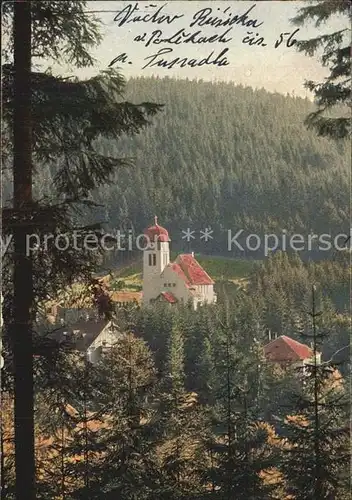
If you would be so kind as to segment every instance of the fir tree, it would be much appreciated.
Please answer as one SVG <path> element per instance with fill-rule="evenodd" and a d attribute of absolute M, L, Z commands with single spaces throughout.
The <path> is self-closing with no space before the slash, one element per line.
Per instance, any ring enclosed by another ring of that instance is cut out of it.
<path fill-rule="evenodd" d="M 127 500 L 153 498 L 153 491 L 157 490 L 159 473 L 152 447 L 152 439 L 153 435 L 150 431 L 151 421 L 155 412 L 153 405 L 154 389 L 156 381 L 156 373 L 151 353 L 145 343 L 131 334 L 123 334 L 112 349 L 103 356 L 97 368 L 98 372 L 94 385 L 100 386 L 100 395 L 94 402 L 97 413 L 103 419 L 97 433 L 102 452 L 91 465 L 91 477 L 88 485 L 74 493 L 74 498 L 83 498 L 98 499 L 103 496 L 108 499 L 119 498 Z M 94 459 L 94 449 L 91 454 Z"/>
<path fill-rule="evenodd" d="M 229 328 L 228 313 L 222 326 L 225 335 L 224 344 L 223 379 L 224 383 L 222 392 L 219 399 L 217 416 L 215 422 L 213 442 L 209 444 L 213 464 L 207 475 L 212 486 L 212 495 L 209 497 L 229 500 L 235 498 L 242 499 L 249 499 L 270 498 L 277 485 L 268 483 L 264 480 L 263 473 L 269 474 L 276 464 L 274 451 L 275 447 L 275 432 L 268 424 L 260 423 L 256 414 L 257 408 L 256 401 L 258 396 L 256 382 L 247 378 L 247 370 L 249 363 L 244 362 L 244 357 L 236 351 L 233 334 Z"/>
<path fill-rule="evenodd" d="M 4 227 L 6 234 L 14 234 L 14 251 L 8 253 L 5 268 L 6 294 L 11 297 L 12 291 L 10 276 L 13 271 L 13 311 L 8 311 L 6 320 L 12 330 L 9 339 L 15 353 L 15 375 L 16 459 L 18 498 L 34 498 L 33 375 L 32 357 L 35 314 L 40 302 L 57 293 L 59 289 L 78 279 L 88 279 L 97 259 L 97 252 L 88 251 L 81 246 L 80 252 L 70 244 L 67 252 L 61 252 L 52 240 L 48 248 L 40 248 L 36 254 L 28 255 L 27 236 L 35 233 L 40 241 L 50 233 L 56 237 L 64 232 L 100 236 L 96 226 L 76 227 L 71 212 L 80 205 L 92 205 L 89 197 L 94 189 L 110 180 L 116 167 L 128 164 L 124 159 L 107 157 L 97 152 L 94 141 L 102 136 L 117 137 L 126 133 L 136 133 L 148 123 L 148 117 L 155 114 L 159 107 L 148 103 L 134 105 L 121 99 L 124 81 L 118 73 L 108 72 L 83 82 L 73 79 L 66 79 L 31 70 L 31 57 L 62 59 L 81 67 L 92 65 L 93 61 L 87 51 L 99 42 L 98 23 L 84 13 L 85 2 L 67 2 L 64 6 L 58 2 L 28 2 L 24 4 L 4 5 L 5 31 L 11 32 L 14 11 L 14 35 L 9 37 L 7 60 L 2 72 L 2 106 L 5 125 L 4 154 L 6 167 L 10 170 L 9 163 L 14 158 L 13 179 L 14 196 L 12 205 L 4 211 Z M 36 171 L 40 171 L 44 163 L 56 169 L 50 185 L 39 201 L 32 193 Z M 14 48 L 14 65 L 10 59 Z M 10 143 L 14 131 L 14 146 Z"/>
<path fill-rule="evenodd" d="M 323 82 L 306 81 L 306 87 L 314 93 L 318 110 L 309 114 L 306 122 L 309 127 L 315 128 L 319 135 L 339 139 L 348 138 L 351 130 L 350 105 L 351 72 L 350 51 L 350 35 L 351 11 L 349 3 L 343 0 L 332 1 L 324 0 L 300 8 L 298 13 L 292 21 L 295 25 L 301 26 L 313 20 L 316 27 L 320 27 L 330 19 L 337 15 L 346 19 L 346 27 L 331 33 L 325 33 L 308 40 L 302 40 L 297 43 L 298 50 L 310 56 L 315 55 L 319 49 L 323 50 L 321 61 L 324 67 L 328 67 L 329 75 Z"/>
<path fill-rule="evenodd" d="M 156 449 L 161 461 L 162 483 L 157 498 L 174 500 L 185 498 L 190 498 L 202 491 L 200 476 L 206 460 L 204 452 L 203 438 L 206 432 L 206 416 L 199 403 L 197 393 L 186 391 L 184 385 L 185 381 L 184 364 L 184 338 L 180 323 L 176 320 L 173 326 L 168 342 L 167 355 L 162 377 L 158 389 L 158 396 L 157 413 L 155 423 Z"/>
<path fill-rule="evenodd" d="M 311 362 L 305 365 L 301 374 L 302 386 L 301 393 L 296 395 L 296 411 L 294 415 L 288 416 L 283 429 L 287 439 L 281 468 L 284 474 L 287 486 L 287 492 L 292 495 L 298 500 L 339 499 L 348 498 L 348 493 L 349 430 L 346 408 L 347 403 L 346 390 L 341 376 L 332 362 L 319 362 L 318 355 L 318 347 L 325 333 L 318 330 L 318 317 L 322 314 L 316 310 L 316 294 L 313 286 L 312 326 L 313 356 Z"/>

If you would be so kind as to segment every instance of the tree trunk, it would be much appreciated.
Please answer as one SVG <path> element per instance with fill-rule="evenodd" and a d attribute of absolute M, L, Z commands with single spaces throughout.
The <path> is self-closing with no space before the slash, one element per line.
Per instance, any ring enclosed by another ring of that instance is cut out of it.
<path fill-rule="evenodd" d="M 317 361 L 317 338 L 316 319 L 319 314 L 320 313 L 316 313 L 315 292 L 315 288 L 313 285 L 312 290 L 312 310 L 313 332 L 313 343 L 314 365 L 314 447 L 315 469 L 315 493 L 317 498 L 322 498 L 322 492 L 321 488 L 322 482 L 320 462 L 320 444 L 319 435 L 321 432 L 319 414 L 319 391 L 318 384 Z"/>
<path fill-rule="evenodd" d="M 30 233 L 29 228 L 23 219 L 31 210 L 32 198 L 31 123 L 31 8 L 30 1 L 14 3 L 14 89 L 15 93 L 14 108 L 14 171 L 13 175 L 14 187 L 14 209 L 16 214 L 21 214 L 22 221 L 14 230 L 14 273 L 13 277 L 14 289 L 14 309 L 12 325 L 12 336 L 14 344 L 15 392 L 14 400 L 15 432 L 16 500 L 35 500 L 35 466 L 33 392 L 33 374 L 32 319 L 33 289 L 32 261 L 26 250 L 26 234 Z"/>

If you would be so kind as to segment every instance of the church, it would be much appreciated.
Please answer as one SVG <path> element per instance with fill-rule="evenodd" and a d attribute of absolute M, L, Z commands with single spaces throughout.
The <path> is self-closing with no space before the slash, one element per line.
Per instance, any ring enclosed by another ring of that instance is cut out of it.
<path fill-rule="evenodd" d="M 216 295 L 214 291 L 214 282 L 194 257 L 194 253 L 188 254 L 180 254 L 174 262 L 170 262 L 170 238 L 167 230 L 158 224 L 157 217 L 155 217 L 154 225 L 147 228 L 144 233 L 149 244 L 146 247 L 143 252 L 143 294 L 142 303 L 144 306 L 152 304 L 157 301 L 168 303 L 171 305 L 179 303 L 190 303 L 195 310 L 199 305 L 216 302 Z"/>

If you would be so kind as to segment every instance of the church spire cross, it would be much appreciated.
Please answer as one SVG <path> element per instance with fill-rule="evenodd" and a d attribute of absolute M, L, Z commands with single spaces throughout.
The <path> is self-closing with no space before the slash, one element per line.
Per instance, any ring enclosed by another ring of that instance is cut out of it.
<path fill-rule="evenodd" d="M 154 218 L 154 222 L 156 226 L 158 222 L 158 218 L 155 214 Z"/>

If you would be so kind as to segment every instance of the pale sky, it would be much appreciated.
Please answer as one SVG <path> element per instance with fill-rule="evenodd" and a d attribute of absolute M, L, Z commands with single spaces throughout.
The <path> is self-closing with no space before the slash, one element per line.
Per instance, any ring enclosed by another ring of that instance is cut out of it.
<path fill-rule="evenodd" d="M 78 71 L 73 68 L 52 66 L 53 72 L 68 75 L 74 74 L 83 78 L 88 77 L 107 67 L 112 60 L 123 52 L 127 54 L 129 63 L 116 63 L 125 77 L 155 75 L 182 78 L 212 80 L 230 80 L 236 83 L 283 93 L 287 92 L 310 97 L 303 86 L 305 78 L 320 81 L 327 73 L 316 57 L 312 58 L 296 52 L 295 47 L 288 48 L 284 41 L 276 50 L 273 45 L 283 32 L 294 32 L 297 28 L 291 25 L 290 20 L 305 2 L 271 1 L 250 2 L 244 1 L 204 1 L 198 2 L 192 1 L 152 2 L 124 2 L 112 1 L 88 1 L 88 11 L 111 11 L 96 14 L 104 23 L 103 29 L 104 41 L 93 53 L 98 62 L 94 67 Z M 229 65 L 220 67 L 208 65 L 181 68 L 176 65 L 171 69 L 156 66 L 142 69 L 150 60 L 144 58 L 157 54 L 159 50 L 167 47 L 172 48 L 173 52 L 159 57 L 172 61 L 175 57 L 201 59 L 214 51 L 214 58 L 225 48 L 229 49 L 226 55 Z M 136 36 L 146 34 L 146 42 L 154 30 L 161 30 L 163 39 L 171 36 L 183 28 L 187 34 L 201 30 L 203 36 L 220 35 L 230 28 L 225 38 L 232 38 L 226 43 L 219 42 L 196 44 L 185 43 L 174 45 L 167 42 L 160 44 L 151 44 L 145 48 L 145 42 L 134 41 Z M 190 26 L 194 15 L 201 9 L 212 8 L 211 17 L 217 16 L 225 20 L 232 14 L 243 14 L 254 5 L 247 19 L 257 19 L 257 24 L 262 23 L 259 27 L 246 27 L 238 25 L 218 27 L 208 26 Z M 174 20 L 171 24 L 147 22 L 130 22 L 119 26 L 119 21 L 114 21 L 115 14 L 128 6 L 138 5 L 140 16 L 155 12 L 159 7 L 164 6 L 160 15 L 183 16 Z M 300 40 L 348 27 L 347 20 L 335 18 L 318 29 L 312 25 L 300 29 L 296 36 Z M 241 43 L 249 32 L 264 38 L 265 47 Z M 222 12 L 228 7 L 227 13 Z"/>

